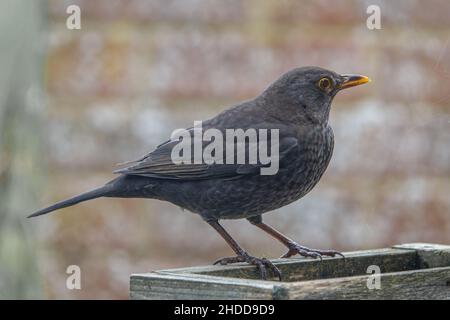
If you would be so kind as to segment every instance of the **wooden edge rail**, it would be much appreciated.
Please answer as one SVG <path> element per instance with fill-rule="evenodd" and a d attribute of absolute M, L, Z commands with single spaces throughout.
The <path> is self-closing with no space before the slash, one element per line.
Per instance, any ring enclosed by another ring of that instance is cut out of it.
<path fill-rule="evenodd" d="M 266 281 L 260 280 L 258 272 L 255 267 L 244 264 L 238 264 L 230 266 L 209 266 L 164 270 L 130 275 L 130 299 L 137 299 L 450 299 L 450 246 L 420 243 L 411 243 L 381 249 L 347 252 L 345 260 L 341 258 L 326 258 L 322 261 L 303 258 L 272 260 L 283 273 L 283 281 L 276 281 L 274 277 Z"/>

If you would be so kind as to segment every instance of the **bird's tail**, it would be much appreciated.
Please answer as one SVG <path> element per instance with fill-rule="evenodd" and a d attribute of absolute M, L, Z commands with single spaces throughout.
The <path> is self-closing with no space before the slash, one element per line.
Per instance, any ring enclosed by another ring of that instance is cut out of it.
<path fill-rule="evenodd" d="M 64 200 L 46 208 L 40 210 L 28 216 L 28 218 L 34 217 L 38 216 L 43 215 L 56 210 L 74 205 L 81 202 L 101 197 L 109 195 L 111 189 L 111 185 L 107 184 L 103 186 L 87 192 L 66 200 Z"/>

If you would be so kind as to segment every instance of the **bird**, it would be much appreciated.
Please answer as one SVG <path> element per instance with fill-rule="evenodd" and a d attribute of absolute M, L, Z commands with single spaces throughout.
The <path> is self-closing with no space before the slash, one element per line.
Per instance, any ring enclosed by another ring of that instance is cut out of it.
<path fill-rule="evenodd" d="M 366 76 L 354 74 L 340 74 L 317 66 L 296 67 L 282 75 L 254 98 L 232 106 L 212 118 L 202 122 L 202 130 L 215 129 L 223 133 L 229 129 L 255 129 L 276 130 L 278 137 L 278 169 L 275 174 L 262 174 L 260 169 L 265 166 L 260 163 L 223 163 L 173 162 L 173 151 L 181 139 L 169 139 L 141 158 L 124 164 L 114 172 L 117 177 L 99 187 L 35 212 L 27 217 L 35 217 L 85 201 L 101 197 L 114 198 L 143 198 L 167 201 L 198 215 L 224 239 L 234 252 L 234 256 L 219 259 L 213 263 L 223 265 L 241 262 L 255 266 L 264 280 L 270 274 L 282 280 L 282 273 L 270 259 L 255 257 L 242 248 L 219 222 L 225 219 L 245 219 L 283 244 L 288 250 L 281 258 L 288 258 L 295 255 L 314 258 L 344 256 L 339 251 L 312 249 L 299 244 L 264 222 L 262 215 L 298 200 L 310 192 L 322 177 L 331 159 L 334 147 L 334 134 L 328 120 L 333 99 L 341 90 L 367 83 L 371 80 Z M 190 127 L 187 131 L 192 135 L 196 128 Z M 246 153 L 250 148 L 246 145 Z"/>

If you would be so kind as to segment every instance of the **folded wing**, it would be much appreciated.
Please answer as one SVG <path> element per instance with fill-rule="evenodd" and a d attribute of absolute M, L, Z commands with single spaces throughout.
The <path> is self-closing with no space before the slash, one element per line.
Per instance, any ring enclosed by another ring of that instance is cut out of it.
<path fill-rule="evenodd" d="M 168 141 L 157 147 L 154 151 L 135 161 L 129 163 L 131 165 L 113 172 L 128 175 L 134 175 L 150 177 L 162 179 L 187 180 L 196 180 L 221 178 L 228 179 L 235 179 L 247 174 L 259 174 L 261 167 L 266 166 L 259 163 L 255 164 L 227 164 L 185 163 L 177 164 L 172 161 L 172 149 L 180 142 L 178 141 Z M 298 142 L 296 138 L 292 137 L 285 137 L 279 140 L 279 162 L 281 163 L 284 157 L 291 151 L 298 146 Z"/>

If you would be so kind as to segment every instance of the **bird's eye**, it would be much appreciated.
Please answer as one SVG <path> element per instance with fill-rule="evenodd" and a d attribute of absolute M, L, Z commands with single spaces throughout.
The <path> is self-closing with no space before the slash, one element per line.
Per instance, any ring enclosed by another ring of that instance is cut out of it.
<path fill-rule="evenodd" d="M 327 77 L 323 77 L 325 78 L 321 78 L 318 83 L 319 88 L 324 91 L 328 91 L 332 88 L 333 84 L 331 79 Z"/>

